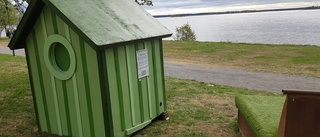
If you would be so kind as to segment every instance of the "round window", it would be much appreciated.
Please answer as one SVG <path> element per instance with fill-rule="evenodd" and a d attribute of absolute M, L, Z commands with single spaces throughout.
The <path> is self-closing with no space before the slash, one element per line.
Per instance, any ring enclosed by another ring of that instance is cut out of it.
<path fill-rule="evenodd" d="M 74 51 L 71 45 L 67 39 L 60 35 L 55 34 L 48 37 L 45 42 L 44 51 L 44 58 L 46 65 L 48 69 L 51 73 L 53 75 L 57 78 L 62 80 L 66 80 L 72 77 L 74 73 L 76 64 Z"/>
<path fill-rule="evenodd" d="M 60 69 L 62 71 L 67 71 L 70 67 L 70 56 L 67 49 L 60 43 L 56 42 L 58 43 L 52 43 L 54 44 L 50 47 L 53 48 L 49 50 L 51 50 L 51 56 L 52 62 L 56 67 L 56 69 Z"/>

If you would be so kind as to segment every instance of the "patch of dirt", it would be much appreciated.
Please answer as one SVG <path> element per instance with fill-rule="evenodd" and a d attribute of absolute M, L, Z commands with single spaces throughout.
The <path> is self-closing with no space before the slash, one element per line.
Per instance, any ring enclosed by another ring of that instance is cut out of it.
<path fill-rule="evenodd" d="M 192 102 L 192 104 L 198 104 L 200 106 L 206 106 L 210 105 L 209 106 L 213 104 L 221 106 L 219 105 L 226 105 L 232 103 L 234 103 L 234 101 L 227 98 L 216 96 L 205 94 L 200 94 L 195 97 L 197 98 L 192 98 L 191 97 L 190 102 Z"/>
<path fill-rule="evenodd" d="M 198 131 L 206 135 L 221 137 L 230 137 L 234 136 L 234 133 L 230 132 L 232 131 L 221 130 L 221 127 L 220 127 L 214 123 L 204 122 L 202 122 L 198 124 L 197 127 L 200 130 Z"/>
<path fill-rule="evenodd" d="M 7 46 L 9 42 L 0 42 L 0 46 L 5 47 Z"/>
<path fill-rule="evenodd" d="M 167 61 L 165 62 L 173 64 L 189 65 L 198 66 L 213 67 L 231 68 L 235 68 L 234 69 L 236 68 L 239 69 L 238 67 L 230 66 L 223 64 L 222 65 L 218 63 L 213 63 L 203 62 L 201 61 L 197 62 L 186 59 L 173 59 L 169 58 L 171 59 L 167 59 Z"/>
<path fill-rule="evenodd" d="M 4 119 L 0 118 L 0 121 L 2 121 L 0 127 L 0 136 L 28 136 L 33 132 L 35 132 L 36 128 L 32 126 L 31 128 L 28 122 L 27 116 L 28 114 L 23 113 L 19 113 L 17 114 L 13 114 L 16 116 Z"/>

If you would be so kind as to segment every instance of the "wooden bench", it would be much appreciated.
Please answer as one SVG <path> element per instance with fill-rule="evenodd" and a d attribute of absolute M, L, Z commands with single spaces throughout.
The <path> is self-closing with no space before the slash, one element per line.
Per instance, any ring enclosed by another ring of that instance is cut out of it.
<path fill-rule="evenodd" d="M 287 137 L 316 137 L 320 136 L 320 91 L 312 91 L 290 90 L 284 90 L 282 91 L 286 96 L 285 101 L 281 103 L 282 100 L 281 97 L 274 97 L 252 96 L 252 98 L 256 98 L 257 102 L 250 102 L 250 97 L 236 97 L 236 104 L 238 108 L 238 122 L 240 131 L 243 137 L 252 137 L 261 136 L 266 137 L 270 136 Z M 253 107 L 252 107 L 251 103 L 259 103 Z M 265 111 L 258 111 L 253 109 L 263 110 Z M 242 104 L 241 101 L 247 102 Z M 271 117 L 275 119 L 267 119 Z M 250 117 L 254 115 L 254 118 Z M 270 103 L 268 107 L 268 102 Z M 241 110 L 246 109 L 248 110 Z"/>
<path fill-rule="evenodd" d="M 283 90 L 282 92 L 287 95 L 287 96 L 283 109 L 281 117 L 280 122 L 278 133 L 278 137 L 319 137 L 320 135 L 320 91 L 310 91 L 288 90 Z"/>

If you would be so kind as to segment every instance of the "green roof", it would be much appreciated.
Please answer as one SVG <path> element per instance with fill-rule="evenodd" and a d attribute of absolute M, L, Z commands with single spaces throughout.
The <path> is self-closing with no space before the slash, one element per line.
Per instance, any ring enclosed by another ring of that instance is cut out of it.
<path fill-rule="evenodd" d="M 136 3 L 132 0 L 76 0 L 33 0 L 26 12 L 19 25 L 15 35 L 8 46 L 12 49 L 24 48 L 24 41 L 32 29 L 32 27 L 35 23 L 45 5 L 47 6 L 66 22 L 69 26 L 82 36 L 94 43 L 97 46 L 103 46 L 117 44 L 125 42 L 130 42 L 143 39 L 171 36 L 171 32 L 155 19 L 152 16 Z"/>

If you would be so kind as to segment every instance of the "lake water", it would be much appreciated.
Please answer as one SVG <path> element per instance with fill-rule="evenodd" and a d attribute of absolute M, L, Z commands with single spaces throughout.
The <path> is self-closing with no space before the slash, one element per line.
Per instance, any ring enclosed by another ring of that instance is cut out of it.
<path fill-rule="evenodd" d="M 274 44 L 287 44 L 310 45 L 316 45 L 320 46 L 320 10 L 298 10 L 294 11 L 261 12 L 252 13 L 230 14 L 214 15 L 194 16 L 178 17 L 156 18 L 173 33 L 175 33 L 175 28 L 187 23 L 189 23 L 196 34 L 198 41 L 229 42 L 259 43 Z"/>

